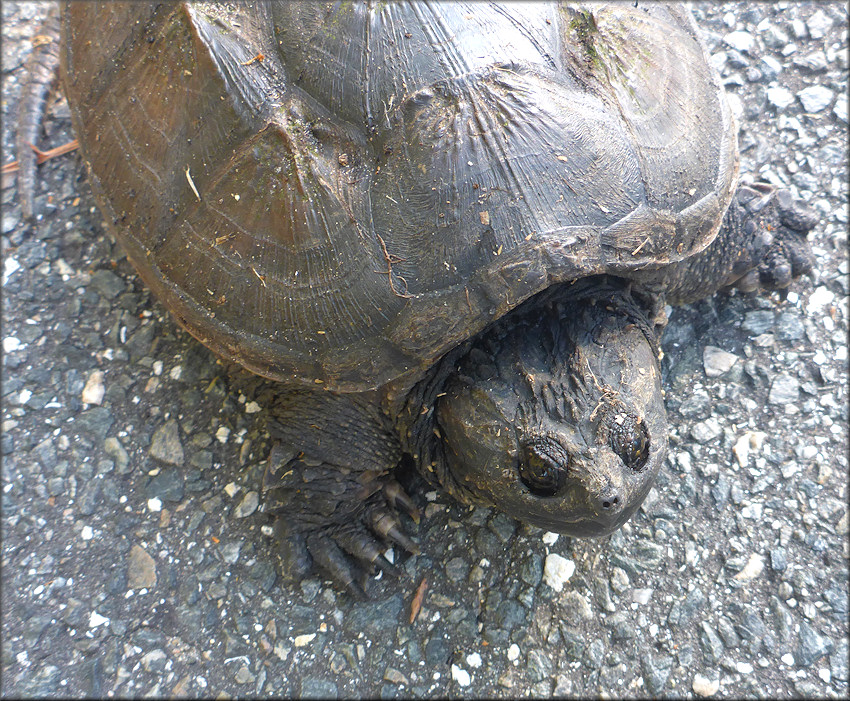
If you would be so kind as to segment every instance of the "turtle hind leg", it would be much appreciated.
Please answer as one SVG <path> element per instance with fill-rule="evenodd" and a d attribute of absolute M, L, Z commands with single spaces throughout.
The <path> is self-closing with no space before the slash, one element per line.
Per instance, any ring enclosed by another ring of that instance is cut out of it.
<path fill-rule="evenodd" d="M 265 482 L 265 511 L 275 516 L 274 534 L 278 543 L 277 554 L 280 573 L 285 581 L 298 581 L 307 575 L 314 566 L 328 574 L 334 582 L 357 598 L 364 598 L 367 578 L 379 569 L 395 575 L 405 576 L 384 557 L 385 549 L 394 544 L 414 554 L 419 550 L 405 533 L 397 510 L 405 512 L 418 522 L 418 512 L 413 502 L 390 474 L 402 457 L 397 439 L 373 403 L 325 392 L 299 392 L 286 395 L 274 410 L 279 421 L 270 421 L 269 432 L 281 442 L 272 450 Z"/>
<path fill-rule="evenodd" d="M 737 259 L 733 267 L 730 285 L 749 293 L 759 289 L 784 290 L 799 276 L 812 273 L 813 259 L 807 236 L 818 222 L 818 215 L 812 208 L 792 196 L 789 190 L 776 188 L 763 182 L 751 186 L 741 185 L 724 223 L 729 239 L 741 242 Z"/>

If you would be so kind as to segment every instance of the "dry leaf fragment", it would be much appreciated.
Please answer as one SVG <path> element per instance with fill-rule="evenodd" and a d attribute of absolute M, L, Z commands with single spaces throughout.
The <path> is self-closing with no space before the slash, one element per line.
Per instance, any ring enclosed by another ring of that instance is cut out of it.
<path fill-rule="evenodd" d="M 423 602 L 427 584 L 427 577 L 424 576 L 418 587 L 411 603 L 411 610 L 409 622 L 413 624 L 420 611 Z"/>

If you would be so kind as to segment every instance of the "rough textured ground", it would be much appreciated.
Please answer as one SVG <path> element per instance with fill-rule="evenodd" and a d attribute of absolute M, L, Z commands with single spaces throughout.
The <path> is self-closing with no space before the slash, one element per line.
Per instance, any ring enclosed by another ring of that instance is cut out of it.
<path fill-rule="evenodd" d="M 469 695 L 502 697 L 559 695 L 769 697 L 848 696 L 847 333 L 847 14 L 843 2 L 703 3 L 694 9 L 740 116 L 743 170 L 795 189 L 824 215 L 812 237 L 819 277 L 796 284 L 788 298 L 721 296 L 674 312 L 663 344 L 672 450 L 657 486 L 631 523 L 604 541 L 554 539 L 486 510 L 467 511 L 438 495 L 415 534 L 425 554 L 404 563 L 414 582 L 375 581 L 373 603 L 357 604 L 317 578 L 286 589 L 276 583 L 257 495 L 268 449 L 263 408 L 276 387 L 223 364 L 182 331 L 145 289 L 102 227 L 77 156 L 66 156 L 41 167 L 35 226 L 22 222 L 14 182 L 3 190 L 2 563 L 2 693 L 6 696 L 268 695 L 375 696 Z M 3 2 L 3 161 L 11 160 L 22 65 L 45 4 Z M 44 143 L 53 146 L 71 138 L 67 108 L 59 98 L 48 113 Z M 562 555 L 576 568 L 560 592 L 541 580 L 548 554 Z M 416 623 L 407 622 L 414 587 L 424 575 L 430 583 Z"/>

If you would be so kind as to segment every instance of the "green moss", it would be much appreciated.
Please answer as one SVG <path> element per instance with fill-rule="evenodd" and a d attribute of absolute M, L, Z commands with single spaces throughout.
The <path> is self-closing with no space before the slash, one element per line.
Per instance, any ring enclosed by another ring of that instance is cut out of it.
<path fill-rule="evenodd" d="M 612 86 L 615 82 L 634 97 L 634 87 L 629 82 L 625 63 L 628 59 L 633 68 L 637 65 L 635 51 L 642 50 L 634 46 L 621 46 L 621 40 L 627 33 L 623 31 L 617 31 L 615 27 L 607 26 L 601 31 L 593 12 L 589 10 L 579 10 L 568 25 L 574 33 L 578 44 L 583 49 L 589 69 L 596 74 L 598 79 Z M 644 66 L 648 68 L 651 64 L 648 47 L 641 47 L 647 54 Z"/>
<path fill-rule="evenodd" d="M 569 26 L 576 34 L 580 43 L 588 55 L 594 63 L 599 61 L 600 57 L 596 47 L 596 37 L 598 33 L 598 27 L 593 13 L 589 10 L 581 10 L 576 17 L 571 20 Z"/>

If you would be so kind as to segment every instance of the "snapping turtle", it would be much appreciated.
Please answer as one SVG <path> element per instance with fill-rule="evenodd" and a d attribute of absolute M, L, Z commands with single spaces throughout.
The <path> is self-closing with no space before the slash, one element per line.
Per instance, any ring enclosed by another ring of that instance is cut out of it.
<path fill-rule="evenodd" d="M 315 563 L 358 596 L 364 572 L 391 567 L 381 554 L 388 541 L 414 551 L 395 510 L 416 508 L 391 475 L 405 454 L 429 480 L 463 501 L 490 505 L 533 525 L 576 536 L 602 536 L 621 526 L 643 502 L 665 457 L 667 440 L 658 360 L 665 305 L 694 301 L 727 286 L 782 288 L 811 267 L 806 234 L 816 224 L 812 211 L 767 184 L 739 185 L 735 121 L 687 9 L 659 3 L 549 4 L 354 3 L 66 3 L 62 13 L 62 79 L 96 199 L 139 274 L 188 331 L 216 352 L 282 384 L 269 427 L 281 443 L 270 458 L 266 511 L 274 514 L 283 570 L 297 578 Z"/>

